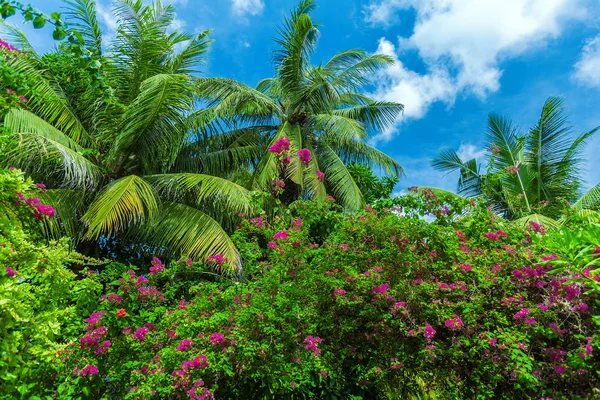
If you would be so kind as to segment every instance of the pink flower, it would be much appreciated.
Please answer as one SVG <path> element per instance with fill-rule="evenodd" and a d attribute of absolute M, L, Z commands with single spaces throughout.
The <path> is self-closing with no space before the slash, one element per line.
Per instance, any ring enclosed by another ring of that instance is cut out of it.
<path fill-rule="evenodd" d="M 498 234 L 493 232 L 490 232 L 485 234 L 485 237 L 493 241 L 499 240 L 498 239 Z"/>
<path fill-rule="evenodd" d="M 514 315 L 514 319 L 518 319 L 523 318 L 529 315 L 530 313 L 530 312 L 527 308 L 523 308 Z"/>
<path fill-rule="evenodd" d="M 23 103 L 27 103 L 28 101 L 29 100 L 25 97 L 21 95 L 18 97 L 21 102 Z"/>
<path fill-rule="evenodd" d="M 403 363 L 398 361 L 396 358 L 391 359 L 392 363 L 390 367 L 390 369 L 399 369 L 403 367 Z"/>
<path fill-rule="evenodd" d="M 7 267 L 5 268 L 5 272 L 8 276 L 12 276 L 11 277 L 16 275 L 16 271 L 9 267 Z"/>
<path fill-rule="evenodd" d="M 10 95 L 16 95 L 16 92 L 14 90 L 10 89 L 6 89 L 7 94 Z"/>
<path fill-rule="evenodd" d="M 181 369 L 185 371 L 187 371 L 193 369 L 203 369 L 207 367 L 208 367 L 207 357 L 203 355 L 199 355 L 192 360 L 184 360 L 181 365 Z"/>
<path fill-rule="evenodd" d="M 296 383 L 293 381 L 291 381 L 290 384 L 292 388 L 296 388 Z"/>
<path fill-rule="evenodd" d="M 592 252 L 592 254 L 598 255 L 597 256 L 599 259 L 600 257 L 600 246 L 595 246 L 595 248 Z"/>
<path fill-rule="evenodd" d="M 253 225 L 257 227 L 264 227 L 265 225 L 263 220 L 262 217 L 256 217 L 258 218 L 251 219 L 250 222 Z"/>
<path fill-rule="evenodd" d="M 288 151 L 290 147 L 290 143 L 289 138 L 285 136 L 281 136 L 269 149 L 270 152 L 275 153 L 281 153 L 285 151 Z"/>
<path fill-rule="evenodd" d="M 510 166 L 506 167 L 506 172 L 509 174 L 515 175 L 519 171 L 519 167 L 515 166 Z"/>
<path fill-rule="evenodd" d="M 472 266 L 469 264 L 460 264 L 460 268 L 465 271 L 468 272 L 470 272 L 472 270 Z"/>
<path fill-rule="evenodd" d="M 285 231 L 281 231 L 277 233 L 276 233 L 273 238 L 276 239 L 286 240 L 289 234 Z"/>
<path fill-rule="evenodd" d="M 93 365 L 87 365 L 80 371 L 79 376 L 89 376 L 98 374 L 99 370 L 98 370 L 97 366 Z"/>
<path fill-rule="evenodd" d="M 446 327 L 451 328 L 449 329 L 455 330 L 460 328 L 464 326 L 463 322 L 458 315 L 454 314 L 452 318 L 453 319 L 446 320 L 445 323 Z"/>
<path fill-rule="evenodd" d="M 271 241 L 268 243 L 268 247 L 271 249 L 275 249 L 277 248 L 277 244 L 275 242 Z"/>
<path fill-rule="evenodd" d="M 527 325 L 532 325 L 536 323 L 535 319 L 529 319 L 525 322 L 526 324 Z"/>
<path fill-rule="evenodd" d="M 316 174 L 317 178 L 320 182 L 323 182 L 324 181 L 324 177 L 325 177 L 324 173 L 319 170 L 316 170 Z"/>
<path fill-rule="evenodd" d="M 111 342 L 107 340 L 106 340 L 104 341 L 103 341 L 95 352 L 96 355 L 100 355 L 106 353 L 111 345 Z"/>
<path fill-rule="evenodd" d="M 554 370 L 559 374 L 561 375 L 565 373 L 565 367 L 561 366 L 554 366 Z"/>
<path fill-rule="evenodd" d="M 549 311 L 548 310 L 548 308 L 545 304 L 541 303 L 537 305 L 539 306 L 538 307 L 544 311 L 545 312 Z"/>
<path fill-rule="evenodd" d="M 190 339 L 183 339 L 179 344 L 177 348 L 177 351 L 186 351 L 193 343 L 194 342 Z"/>
<path fill-rule="evenodd" d="M 47 189 L 46 186 L 42 183 L 38 183 L 35 186 L 43 193 L 44 191 L 45 193 Z"/>
<path fill-rule="evenodd" d="M 309 163 L 311 158 L 311 154 L 309 150 L 307 149 L 302 149 L 298 151 L 298 155 L 302 163 L 306 166 L 308 166 Z"/>
<path fill-rule="evenodd" d="M 388 283 L 384 283 L 380 285 L 375 287 L 372 292 L 374 293 L 372 294 L 382 293 L 380 294 L 385 294 L 390 285 Z"/>
<path fill-rule="evenodd" d="M 312 353 L 317 357 L 321 356 L 320 355 L 321 350 L 318 348 L 318 344 L 322 343 L 322 339 L 318 337 L 314 337 L 310 335 L 305 338 L 304 342 L 308 351 Z"/>
<path fill-rule="evenodd" d="M 163 267 L 161 262 L 159 258 L 154 257 L 151 263 L 152 265 L 152 267 L 150 269 L 151 272 L 150 272 L 149 276 L 152 276 L 164 271 L 164 267 Z"/>
<path fill-rule="evenodd" d="M 150 330 L 146 327 L 143 327 L 139 328 L 135 331 L 134 336 L 136 338 L 141 342 L 144 342 L 145 340 L 145 336 L 149 331 Z"/>
<path fill-rule="evenodd" d="M 210 262 L 217 265 L 219 267 L 228 262 L 227 258 L 225 257 L 221 254 L 217 254 L 217 255 L 210 256 L 206 259 Z"/>
<path fill-rule="evenodd" d="M 221 333 L 215 333 L 211 335 L 209 339 L 213 345 L 217 345 L 222 343 L 226 341 L 226 340 L 223 334 Z"/>
<path fill-rule="evenodd" d="M 343 250 L 343 251 L 347 251 L 349 246 L 348 244 L 341 244 L 337 247 L 339 248 Z"/>
<path fill-rule="evenodd" d="M 432 326 L 426 323 L 425 326 L 423 333 L 425 337 L 429 339 L 433 338 L 436 333 Z"/>
<path fill-rule="evenodd" d="M 301 218 L 296 218 L 292 220 L 292 225 L 299 227 L 301 227 L 303 224 L 303 222 Z"/>
<path fill-rule="evenodd" d="M 489 339 L 489 342 L 492 347 L 495 347 L 497 343 L 497 339 L 496 338 L 493 338 Z"/>
<path fill-rule="evenodd" d="M 344 296 L 346 293 L 347 292 L 343 289 L 339 288 L 334 290 L 334 295 L 336 298 L 342 296 Z"/>

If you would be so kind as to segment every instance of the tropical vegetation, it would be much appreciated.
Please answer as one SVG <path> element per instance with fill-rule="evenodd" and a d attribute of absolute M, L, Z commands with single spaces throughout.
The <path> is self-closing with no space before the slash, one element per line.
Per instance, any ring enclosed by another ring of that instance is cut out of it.
<path fill-rule="evenodd" d="M 173 29 L 174 6 L 133 0 L 116 2 L 117 32 L 108 48 L 99 26 L 94 0 L 65 0 L 67 13 L 47 15 L 15 1 L 0 0 L 0 14 L 4 19 L 18 11 L 37 28 L 52 23 L 58 48 L 39 56 L 20 31 L 2 21 L 0 92 L 0 399 L 541 399 L 584 399 L 600 397 L 598 344 L 600 319 L 600 185 L 583 193 L 581 149 L 596 129 L 572 139 L 559 98 L 549 98 L 535 127 L 521 135 L 507 118 L 490 115 L 486 166 L 444 150 L 433 162 L 438 169 L 459 174 L 458 193 L 418 186 L 393 194 L 403 172 L 401 165 L 371 145 L 368 138 L 393 124 L 404 106 L 365 97 L 372 74 L 393 60 L 358 50 L 343 51 L 317 67 L 309 63 L 319 32 L 310 15 L 316 3 L 302 0 L 278 30 L 275 75 L 254 87 L 231 80 L 200 75 L 211 42 L 208 30 L 191 36 Z"/>

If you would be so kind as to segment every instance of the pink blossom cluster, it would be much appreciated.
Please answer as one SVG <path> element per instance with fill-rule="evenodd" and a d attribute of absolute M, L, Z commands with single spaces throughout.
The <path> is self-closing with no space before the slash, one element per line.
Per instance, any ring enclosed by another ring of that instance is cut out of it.
<path fill-rule="evenodd" d="M 156 300 L 154 301 L 164 302 L 165 300 L 163 293 L 159 291 L 156 286 L 147 286 L 145 287 L 139 287 L 137 296 L 138 300 L 143 302 L 147 301 Z"/>
<path fill-rule="evenodd" d="M 120 304 L 122 300 L 120 295 L 116 294 L 117 293 L 113 293 L 101 297 L 100 296 L 99 301 L 105 301 L 114 302 L 118 304 Z"/>
<path fill-rule="evenodd" d="M 451 319 L 446 320 L 445 322 L 445 326 L 453 330 L 456 330 L 461 328 L 464 326 L 463 322 L 459 316 L 455 314 L 454 314 Z"/>
<path fill-rule="evenodd" d="M 19 50 L 18 49 L 7 42 L 1 39 L 0 40 L 0 49 L 6 50 L 9 52 L 19 52 Z"/>
<path fill-rule="evenodd" d="M 308 167 L 311 157 L 311 151 L 305 148 L 298 151 L 298 155 L 300 160 L 305 167 Z"/>
<path fill-rule="evenodd" d="M 12 276 L 11 277 L 16 275 L 16 271 L 9 267 L 7 267 L 5 268 L 5 272 L 8 276 Z"/>
<path fill-rule="evenodd" d="M 221 254 L 216 254 L 218 255 L 209 256 L 207 259 L 208 261 L 217 266 L 220 267 L 228 262 L 228 260 L 225 256 Z"/>
<path fill-rule="evenodd" d="M 323 182 L 325 177 L 324 173 L 322 171 L 318 170 L 316 170 L 316 175 L 319 182 Z"/>
<path fill-rule="evenodd" d="M 277 232 L 273 237 L 274 239 L 279 240 L 286 240 L 289 234 L 285 231 L 279 231 L 281 232 Z"/>
<path fill-rule="evenodd" d="M 346 292 L 344 289 L 338 288 L 336 290 L 335 288 L 333 293 L 335 298 L 340 297 L 341 297 L 345 296 Z"/>
<path fill-rule="evenodd" d="M 252 219 L 248 222 L 251 222 L 249 223 L 257 227 L 263 227 L 265 226 L 264 221 L 262 217 L 259 217 Z"/>
<path fill-rule="evenodd" d="M 164 268 L 160 259 L 154 257 L 151 263 L 150 272 L 149 276 L 153 276 L 164 271 Z"/>
<path fill-rule="evenodd" d="M 495 241 L 499 239 L 501 237 L 506 237 L 507 235 L 507 233 L 505 231 L 499 230 L 495 232 L 489 232 L 485 234 L 485 237 L 493 241 Z"/>
<path fill-rule="evenodd" d="M 467 288 L 465 284 L 461 282 L 456 282 L 448 284 L 442 282 L 438 284 L 438 289 L 443 290 L 443 289 L 450 290 L 454 290 L 459 289 L 463 291 L 467 291 Z"/>
<path fill-rule="evenodd" d="M 95 375 L 99 373 L 98 367 L 94 365 L 87 365 L 80 370 L 82 371 L 79 371 L 78 375 L 83 377 Z M 77 369 L 75 369 L 74 373 L 77 373 Z"/>
<path fill-rule="evenodd" d="M 290 147 L 290 143 L 289 138 L 285 136 L 281 136 L 269 149 L 270 152 L 276 154 L 279 161 L 280 161 L 285 165 L 289 164 L 291 159 L 288 153 Z"/>
<path fill-rule="evenodd" d="M 36 219 L 41 220 L 44 216 L 49 218 L 53 218 L 56 214 L 56 210 L 51 206 L 42 204 L 38 198 L 34 197 L 26 199 L 19 191 L 16 194 L 19 200 L 23 202 L 33 210 L 33 214 Z"/>
<path fill-rule="evenodd" d="M 111 346 L 111 342 L 108 340 L 104 340 L 106 341 L 101 342 L 99 346 L 95 351 L 96 356 L 97 355 L 101 355 L 107 352 L 108 352 L 109 347 Z"/>
<path fill-rule="evenodd" d="M 515 165 L 514 166 L 510 166 L 506 167 L 506 172 L 509 174 L 514 175 L 518 173 L 519 169 L 519 167 Z"/>
<path fill-rule="evenodd" d="M 519 279 L 538 278 L 543 276 L 548 271 L 553 268 L 550 266 L 544 266 L 540 265 L 533 268 L 527 267 L 523 267 L 519 270 L 514 270 L 512 273 L 515 278 Z"/>
<path fill-rule="evenodd" d="M 194 382 L 194 386 L 190 389 L 187 392 L 190 397 L 190 400 L 214 400 L 214 394 L 207 389 L 208 388 L 203 387 L 204 383 L 202 380 L 197 380 L 199 381 Z"/>
<path fill-rule="evenodd" d="M 206 356 L 202 355 L 200 355 L 191 360 L 184 360 L 181 365 L 181 369 L 185 371 L 203 369 L 208 367 L 208 364 Z"/>
<path fill-rule="evenodd" d="M 373 288 L 372 293 L 374 294 L 378 294 L 378 293 L 382 294 L 386 294 L 387 291 L 390 285 L 388 283 L 384 283 L 380 285 Z"/>
<path fill-rule="evenodd" d="M 314 356 L 319 357 L 321 352 L 321 351 L 318 347 L 318 346 L 322 341 L 323 340 L 319 337 L 308 335 L 304 340 L 305 345 L 306 349 L 314 355 Z"/>
<path fill-rule="evenodd" d="M 272 182 L 272 188 L 274 192 L 276 195 L 280 195 L 284 191 L 285 187 L 285 183 L 284 181 L 280 179 L 277 179 Z"/>
<path fill-rule="evenodd" d="M 425 326 L 423 333 L 426 338 L 428 339 L 432 339 L 435 335 L 437 333 L 436 331 L 430 324 L 426 323 Z"/>
<path fill-rule="evenodd" d="M 139 328 L 134 332 L 133 336 L 141 342 L 144 342 L 149 331 L 149 328 L 145 326 L 140 328 Z"/>
<path fill-rule="evenodd" d="M 214 345 L 218 345 L 226 342 L 227 340 L 223 334 L 221 333 L 215 333 L 211 335 L 209 339 L 212 344 Z"/>
<path fill-rule="evenodd" d="M 193 343 L 193 340 L 189 339 L 183 339 L 179 344 L 177 348 L 177 351 L 185 351 L 189 349 Z"/>

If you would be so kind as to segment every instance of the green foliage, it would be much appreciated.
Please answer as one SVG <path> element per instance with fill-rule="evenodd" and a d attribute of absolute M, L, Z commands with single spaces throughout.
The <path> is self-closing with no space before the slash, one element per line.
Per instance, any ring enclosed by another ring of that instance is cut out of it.
<path fill-rule="evenodd" d="M 71 250 L 66 239 L 45 244 L 40 242 L 39 228 L 42 223 L 35 219 L 33 209 L 19 199 L 18 193 L 26 199 L 36 198 L 40 190 L 29 181 L 24 181 L 22 172 L 15 170 L 0 170 L 0 394 L 1 398 L 31 398 L 28 394 L 50 394 L 58 358 L 70 345 L 66 338 L 78 333 L 82 326 L 76 315 L 90 313 L 102 288 L 92 280 L 75 280 L 76 276 L 68 267 L 90 262 Z"/>
<path fill-rule="evenodd" d="M 363 194 L 367 204 L 372 204 L 377 200 L 385 198 L 389 198 L 392 193 L 394 186 L 399 182 L 399 178 L 396 176 L 392 176 L 376 177 L 369 166 L 357 164 L 351 164 L 347 168 Z"/>
<path fill-rule="evenodd" d="M 493 114 L 489 116 L 486 144 L 488 148 L 486 172 L 482 172 L 477 160 L 461 160 L 457 153 L 451 150 L 444 150 L 433 160 L 432 165 L 439 170 L 448 172 L 459 171 L 460 175 L 458 186 L 458 193 L 470 197 L 483 197 L 493 206 L 495 211 L 510 219 L 528 218 L 535 214 L 554 219 L 560 218 L 564 205 L 564 201 L 575 202 L 580 195 L 582 162 L 581 153 L 586 142 L 600 128 L 595 128 L 576 137 L 572 136 L 571 130 L 567 124 L 561 98 L 551 97 L 544 104 L 538 123 L 524 134 L 520 134 L 510 119 Z M 592 202 L 594 194 L 593 190 L 588 196 Z"/>
<path fill-rule="evenodd" d="M 561 400 L 594 397 L 598 383 L 596 352 L 597 330 L 591 318 L 600 305 L 589 304 L 581 282 L 568 283 L 573 271 L 551 270 L 550 264 L 561 258 L 546 253 L 555 243 L 534 225 L 525 230 L 515 229 L 482 206 L 430 189 L 387 201 L 394 206 L 347 216 L 335 202 L 297 202 L 271 222 L 264 217 L 245 220 L 233 237 L 244 261 L 244 276 L 232 281 L 211 272 L 227 260 L 215 258 L 207 265 L 184 260 L 166 265 L 154 258 L 149 275 L 116 263 L 96 278 L 107 286 L 96 311 L 91 315 L 81 339 L 61 361 L 56 384 L 62 393 L 85 393 L 94 398 L 159 398 L 168 396 L 251 399 L 280 398 L 490 398 L 513 399 L 547 397 Z M 433 223 L 422 220 L 425 215 L 435 216 Z"/>

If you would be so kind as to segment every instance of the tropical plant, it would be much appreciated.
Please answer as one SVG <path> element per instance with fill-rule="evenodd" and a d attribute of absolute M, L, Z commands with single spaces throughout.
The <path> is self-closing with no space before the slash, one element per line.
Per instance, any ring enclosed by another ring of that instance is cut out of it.
<path fill-rule="evenodd" d="M 367 204 L 373 204 L 376 200 L 389 198 L 395 186 L 400 179 L 396 176 L 390 176 L 378 177 L 373 174 L 373 170 L 369 166 L 360 164 L 350 164 L 347 168 L 364 196 L 365 200 Z"/>
<path fill-rule="evenodd" d="M 489 116 L 486 140 L 488 149 L 485 171 L 476 159 L 462 160 L 456 152 L 449 149 L 441 151 L 432 162 L 433 167 L 444 172 L 459 172 L 458 193 L 468 197 L 484 197 L 498 213 L 508 218 L 525 223 L 531 221 L 553 225 L 567 202 L 574 202 L 579 198 L 582 181 L 581 177 L 582 163 L 581 153 L 586 142 L 600 127 L 573 138 L 565 116 L 562 99 L 551 96 L 544 104 L 540 117 L 536 125 L 523 134 L 519 133 L 518 129 L 510 119 L 493 114 Z M 576 207 L 591 205 L 591 201 L 598 196 L 598 187 L 576 203 Z"/>
<path fill-rule="evenodd" d="M 136 252 L 142 247 L 160 253 L 177 254 L 197 258 L 218 254 L 225 256 L 233 269 L 239 265 L 239 253 L 219 222 L 231 220 L 230 215 L 251 211 L 250 194 L 248 190 L 223 178 L 197 173 L 196 159 L 186 152 L 190 129 L 199 127 L 201 111 L 196 112 L 195 77 L 191 74 L 197 71 L 209 46 L 208 30 L 193 36 L 170 29 L 175 15 L 173 5 L 164 6 L 159 2 L 147 5 L 140 0 L 122 0 L 116 3 L 113 12 L 119 27 L 106 55 L 93 0 L 69 0 L 67 14 L 74 28 L 79 30 L 89 51 L 102 61 L 102 73 L 110 86 L 98 94 L 98 87 L 87 84 L 92 78 L 75 67 L 70 69 L 60 48 L 56 54 L 40 58 L 32 49 L 24 36 L 15 34 L 24 53 L 7 61 L 13 70 L 31 76 L 35 82 L 27 93 L 28 102 L 7 112 L 4 124 L 14 145 L 5 148 L 5 164 L 20 167 L 36 180 L 45 182 L 49 189 L 44 195 L 57 208 L 57 219 L 47 225 L 48 234 L 67 234 L 84 250 L 97 242 L 110 243 L 117 237 L 122 244 L 135 245 Z"/>
<path fill-rule="evenodd" d="M 401 104 L 374 100 L 359 93 L 360 89 L 369 83 L 369 75 L 393 63 L 392 58 L 379 54 L 371 55 L 356 49 L 341 52 L 333 56 L 327 63 L 314 66 L 310 64 L 310 56 L 315 49 L 319 35 L 318 26 L 313 23 L 309 14 L 315 7 L 314 0 L 303 0 L 279 28 L 279 35 L 275 42 L 279 48 L 274 55 L 275 77 L 261 80 L 255 88 L 227 79 L 200 79 L 197 86 L 210 107 L 203 114 L 213 125 L 212 134 L 191 145 L 191 153 L 196 152 L 208 142 L 218 140 L 227 143 L 226 149 L 211 160 L 213 167 L 208 170 L 224 173 L 240 164 L 250 165 L 253 170 L 253 187 L 267 190 L 275 179 L 282 178 L 286 188 L 284 202 L 288 203 L 301 196 L 324 199 L 329 192 L 349 209 L 357 209 L 365 204 L 364 196 L 346 165 L 356 163 L 382 167 L 388 174 L 399 176 L 403 168 L 394 160 L 366 142 L 372 132 L 390 128 L 404 108 Z"/>

